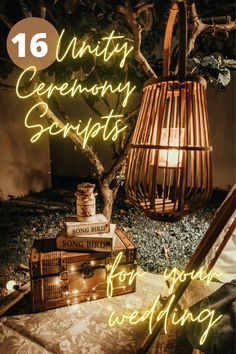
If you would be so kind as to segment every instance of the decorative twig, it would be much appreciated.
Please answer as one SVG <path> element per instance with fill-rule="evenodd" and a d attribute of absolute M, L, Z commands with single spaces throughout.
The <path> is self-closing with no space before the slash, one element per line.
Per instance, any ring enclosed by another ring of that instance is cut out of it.
<path fill-rule="evenodd" d="M 189 23 L 189 31 L 190 33 L 188 43 L 187 53 L 189 54 L 194 48 L 197 37 L 203 32 L 209 32 L 213 33 L 220 32 L 228 33 L 230 31 L 234 29 L 236 29 L 236 22 L 230 20 L 232 19 L 228 16 L 224 17 L 215 17 L 204 19 L 206 20 L 200 18 L 197 12 L 195 3 L 193 3 L 190 8 L 189 17 L 190 22 Z M 211 19 L 211 24 L 210 22 Z"/>
<path fill-rule="evenodd" d="M 132 31 L 134 40 L 134 57 L 143 69 L 146 74 L 150 77 L 155 78 L 157 77 L 155 73 L 148 62 L 144 56 L 141 51 L 141 34 L 142 30 L 140 25 L 137 20 L 138 16 L 144 11 L 153 7 L 155 5 L 152 3 L 140 5 L 136 10 L 133 10 L 131 6 L 129 5 L 129 1 L 126 1 L 126 6 L 121 6 L 120 4 L 117 8 L 117 11 L 121 13 L 125 16 L 128 23 Z"/>

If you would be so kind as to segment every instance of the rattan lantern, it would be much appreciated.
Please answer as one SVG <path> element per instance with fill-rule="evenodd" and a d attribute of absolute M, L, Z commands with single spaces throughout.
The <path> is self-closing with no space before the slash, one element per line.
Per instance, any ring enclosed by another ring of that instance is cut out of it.
<path fill-rule="evenodd" d="M 208 119 L 206 101 L 206 81 L 200 77 L 186 75 L 186 55 L 187 29 L 186 6 L 183 1 L 173 3 L 167 24 L 164 42 L 164 63 L 163 76 L 147 81 L 144 86 L 141 106 L 133 136 L 130 149 L 125 187 L 128 198 L 149 216 L 155 219 L 172 221 L 199 208 L 210 197 L 212 185 L 212 177 L 211 156 L 212 148 L 210 144 Z M 170 47 L 174 22 L 179 12 L 179 47 L 178 74 L 171 77 L 169 73 L 170 55 Z"/>

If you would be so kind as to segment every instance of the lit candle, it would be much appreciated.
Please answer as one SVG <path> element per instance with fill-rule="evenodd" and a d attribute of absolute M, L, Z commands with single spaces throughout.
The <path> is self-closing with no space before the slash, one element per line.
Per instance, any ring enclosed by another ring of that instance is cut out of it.
<path fill-rule="evenodd" d="M 163 167 L 174 168 L 181 167 L 182 161 L 183 151 L 179 149 L 183 145 L 184 135 L 184 128 L 162 128 L 160 143 L 160 146 L 165 146 L 174 147 L 170 149 L 159 149 L 158 167 Z M 176 147 L 176 149 L 173 148 Z"/>

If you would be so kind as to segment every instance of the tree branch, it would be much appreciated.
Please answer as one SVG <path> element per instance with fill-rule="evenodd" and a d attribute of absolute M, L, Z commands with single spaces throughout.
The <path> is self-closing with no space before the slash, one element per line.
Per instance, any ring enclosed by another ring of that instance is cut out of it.
<path fill-rule="evenodd" d="M 189 54 L 194 48 L 197 37 L 203 32 L 214 33 L 219 32 L 223 32 L 227 34 L 230 30 L 236 29 L 236 22 L 230 20 L 232 19 L 228 16 L 222 17 L 214 17 L 205 19 L 201 19 L 198 14 L 197 12 L 195 3 L 193 3 L 190 7 L 189 20 L 190 18 L 189 28 L 189 32 L 190 32 L 189 36 L 187 52 Z"/>
<path fill-rule="evenodd" d="M 46 6 L 43 0 L 40 0 L 38 6 L 39 13 L 39 17 L 43 18 L 44 20 L 46 17 L 46 10 L 47 12 Z"/>
<path fill-rule="evenodd" d="M 30 11 L 28 6 L 25 2 L 24 0 L 19 0 L 19 4 L 23 14 L 25 18 L 32 17 L 32 15 L 31 11 Z"/>
<path fill-rule="evenodd" d="M 222 66 L 223 67 L 231 68 L 232 69 L 236 69 L 236 60 L 234 59 L 223 59 Z"/>
<path fill-rule="evenodd" d="M 0 83 L 0 90 L 3 91 L 15 91 L 15 86 L 8 85 L 6 84 Z"/>
<path fill-rule="evenodd" d="M 153 7 L 155 5 L 153 4 L 145 4 L 138 7 L 136 11 L 132 9 L 131 5 L 130 7 L 128 0 L 126 6 L 121 6 L 120 4 L 117 8 L 117 11 L 121 13 L 125 16 L 128 23 L 132 31 L 134 39 L 134 57 L 139 64 L 147 75 L 152 78 L 156 78 L 157 77 L 155 73 L 146 59 L 143 55 L 141 51 L 141 33 L 142 29 L 137 20 L 138 16 L 144 11 Z"/>
<path fill-rule="evenodd" d="M 92 109 L 90 110 L 93 110 L 95 114 L 99 117 L 103 116 L 102 115 L 102 113 L 97 110 L 94 106 L 90 104 L 88 98 L 82 93 L 81 92 L 81 96 L 89 107 Z"/>
<path fill-rule="evenodd" d="M 91 146 L 90 146 L 86 144 L 85 148 L 83 150 L 82 148 L 82 153 L 88 158 L 94 169 L 94 171 L 97 177 L 100 178 L 104 172 L 104 170 L 105 170 L 103 165 L 99 159 L 96 153 Z M 57 123 L 59 128 L 63 128 L 65 126 L 63 122 L 54 114 L 50 108 L 48 108 L 47 112 L 45 115 L 48 119 L 56 123 Z M 82 138 L 77 135 L 73 132 L 69 131 L 67 135 L 76 145 L 82 147 L 83 143 L 83 142 Z M 34 100 L 38 103 L 43 102 L 42 99 L 37 96 L 34 96 Z M 44 112 L 43 108 L 40 106 L 38 107 L 42 114 Z"/>
<path fill-rule="evenodd" d="M 130 145 L 133 133 L 133 131 L 132 131 L 124 148 L 122 152 L 122 155 L 120 155 L 111 167 L 107 174 L 103 179 L 103 183 L 108 186 L 110 185 L 117 173 L 119 171 L 125 168 L 126 167 L 126 163 L 128 152 L 129 154 Z"/>
<path fill-rule="evenodd" d="M 0 20 L 10 29 L 11 29 L 13 25 L 12 24 L 4 15 L 0 14 Z"/>
<path fill-rule="evenodd" d="M 154 3 L 147 3 L 136 7 L 136 11 L 135 12 L 137 17 L 143 12 L 154 7 Z"/>
<path fill-rule="evenodd" d="M 101 82 L 100 76 L 99 76 L 97 71 L 95 67 L 93 71 L 93 72 L 96 79 L 98 83 L 102 85 L 102 80 Z M 108 101 L 105 96 L 102 97 L 101 95 L 101 98 L 109 110 L 111 110 L 111 107 Z"/>
<path fill-rule="evenodd" d="M 67 135 L 72 141 L 74 143 L 81 148 L 82 153 L 88 158 L 94 170 L 94 172 L 98 178 L 101 178 L 105 170 L 105 169 L 97 154 L 96 153 L 90 145 L 86 144 L 84 148 L 82 150 L 83 143 L 83 139 L 72 131 L 69 131 Z M 58 118 L 50 108 L 49 107 L 45 115 L 48 119 L 58 124 L 58 127 L 62 129 L 65 125 L 62 120 Z M 9 91 L 10 90 L 15 91 L 15 87 L 1 83 L 0 84 L 0 89 Z M 39 73 L 38 73 L 34 80 L 31 82 L 30 86 L 34 86 L 37 85 L 37 81 L 39 80 Z M 32 98 L 38 103 L 43 102 L 43 100 L 38 96 L 36 95 Z M 27 93 L 28 86 L 30 85 L 26 85 L 20 88 Z M 40 106 L 38 107 L 41 113 L 45 113 L 44 112 L 43 108 Z M 97 114 L 100 114 L 100 112 L 96 111 L 96 108 L 94 112 L 98 112 Z"/>
<path fill-rule="evenodd" d="M 137 113 L 138 113 L 138 112 L 140 108 L 140 103 L 137 107 L 130 112 L 125 115 L 123 122 L 126 123 Z"/>
<path fill-rule="evenodd" d="M 111 167 L 107 174 L 104 178 L 103 181 L 108 187 L 116 175 L 118 171 L 122 170 L 124 171 L 125 170 L 127 157 L 130 147 L 130 145 L 134 131 L 134 129 L 133 129 L 130 134 L 123 150 L 121 155 L 119 156 Z M 138 107 L 133 110 L 134 111 L 129 112 L 125 118 L 125 121 L 129 119 L 136 114 L 139 108 L 140 107 Z"/>

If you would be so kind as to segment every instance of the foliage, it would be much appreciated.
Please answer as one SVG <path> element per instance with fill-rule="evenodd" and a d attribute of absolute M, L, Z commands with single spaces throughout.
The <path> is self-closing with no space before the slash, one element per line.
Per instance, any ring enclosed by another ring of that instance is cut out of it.
<path fill-rule="evenodd" d="M 230 71 L 227 67 L 227 61 L 223 57 L 221 53 L 213 53 L 212 55 L 208 56 L 201 57 L 200 55 L 192 58 L 188 59 L 187 68 L 188 72 L 192 74 L 198 74 L 207 78 L 209 82 L 215 85 L 220 84 L 225 87 L 230 81 L 231 77 Z"/>
<path fill-rule="evenodd" d="M 224 58 L 236 59 L 235 42 L 235 31 L 229 32 L 226 31 L 225 33 L 202 33 L 197 40 L 194 50 L 192 54 L 194 56 L 200 52 L 204 56 L 209 55 L 215 52 L 220 52 Z M 222 1 L 218 0 L 196 0 L 197 9 L 202 19 L 203 18 L 210 18 L 214 16 L 217 17 L 226 16 L 230 16 L 232 20 L 235 19 L 235 1 L 233 0 Z"/>
<path fill-rule="evenodd" d="M 9 1 L 5 0 L 1 2 L 0 13 L 13 24 L 25 17 L 28 8 L 33 16 L 39 16 L 43 6 L 46 6 L 46 18 L 60 31 L 65 27 L 68 38 L 75 34 L 80 38 L 87 38 L 91 42 L 92 40 L 96 42 L 101 36 L 110 32 L 114 29 L 116 33 L 125 35 L 128 40 L 133 41 L 133 38 L 124 16 L 116 11 L 117 5 L 124 1 L 88 0 L 55 0 L 35 1 L 29 0 L 21 1 L 15 0 Z M 139 22 L 143 29 L 142 34 L 142 50 L 145 57 L 158 75 L 162 73 L 162 60 L 161 55 L 163 38 L 166 20 L 171 1 L 164 1 L 159 0 L 154 2 L 154 10 L 147 10 L 139 17 Z M 69 80 L 74 77 L 79 77 L 88 85 L 90 81 L 94 81 L 94 72 L 95 66 L 99 76 L 106 80 L 108 77 L 115 81 L 120 75 L 120 71 L 114 70 L 114 65 L 103 67 L 105 66 L 84 57 L 84 60 L 79 62 L 71 60 L 63 63 L 55 63 L 49 68 L 45 70 L 50 76 L 55 75 L 55 81 Z M 216 51 L 229 58 L 234 58 L 235 54 L 234 47 L 234 36 L 232 32 L 225 41 L 225 35 L 221 33 L 214 36 L 211 34 L 203 34 L 199 40 L 197 40 L 196 46 L 192 54 L 194 58 L 200 52 L 207 56 Z M 234 6 L 233 1 L 229 1 L 222 7 L 220 1 L 206 0 L 196 2 L 200 15 L 204 17 L 228 15 L 234 16 Z M 8 58 L 6 47 L 6 39 L 9 29 L 1 20 L 0 27 L 1 37 L 0 41 L 1 57 L 0 75 L 4 80 L 12 70 L 12 66 Z M 142 70 L 134 60 L 130 60 L 128 68 L 129 72 L 129 79 L 140 89 L 146 77 Z M 134 7 L 145 1 L 131 1 Z"/>

